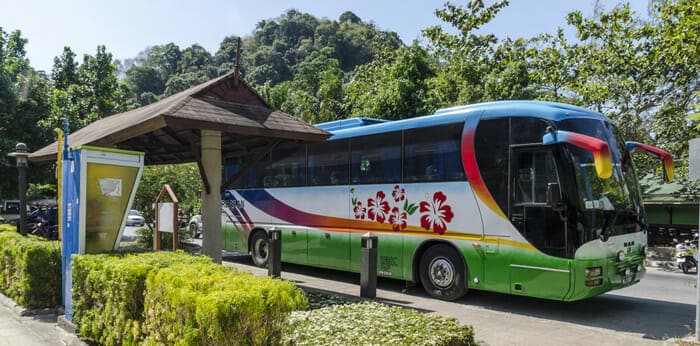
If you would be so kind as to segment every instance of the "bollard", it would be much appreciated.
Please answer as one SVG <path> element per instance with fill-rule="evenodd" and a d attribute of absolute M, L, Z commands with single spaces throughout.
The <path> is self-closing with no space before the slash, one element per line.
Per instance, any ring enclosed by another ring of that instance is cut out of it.
<path fill-rule="evenodd" d="M 361 242 L 361 253 L 360 296 L 366 298 L 376 298 L 377 274 L 377 257 L 378 237 L 372 235 L 369 232 L 362 235 Z"/>
<path fill-rule="evenodd" d="M 268 263 L 268 276 L 275 278 L 280 278 L 281 274 L 281 231 L 273 229 L 269 231 Z"/>

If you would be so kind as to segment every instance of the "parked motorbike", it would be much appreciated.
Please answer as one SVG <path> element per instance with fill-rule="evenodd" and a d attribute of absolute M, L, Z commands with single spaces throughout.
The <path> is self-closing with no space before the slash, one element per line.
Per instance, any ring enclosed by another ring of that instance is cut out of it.
<path fill-rule="evenodd" d="M 678 268 L 682 270 L 686 274 L 690 272 L 690 269 L 697 268 L 698 262 L 698 254 L 697 249 L 694 244 L 687 240 L 684 242 L 676 245 L 676 261 Z"/>
<path fill-rule="evenodd" d="M 37 222 L 33 228 L 30 233 L 51 240 L 58 240 L 58 225 L 50 225 L 50 223 L 47 219 L 43 218 L 38 222 Z"/>

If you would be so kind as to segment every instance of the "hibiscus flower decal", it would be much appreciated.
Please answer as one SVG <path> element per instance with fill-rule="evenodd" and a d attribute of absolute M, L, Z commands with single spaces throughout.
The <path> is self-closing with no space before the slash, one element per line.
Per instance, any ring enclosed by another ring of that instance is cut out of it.
<path fill-rule="evenodd" d="M 388 202 L 384 200 L 385 196 L 384 192 L 378 191 L 375 198 L 368 199 L 367 206 L 367 213 L 368 219 L 372 220 L 376 220 L 377 222 L 382 223 L 386 220 L 387 214 L 389 211 L 389 206 Z"/>
<path fill-rule="evenodd" d="M 391 223 L 394 231 L 399 231 L 405 229 L 407 226 L 406 218 L 407 220 L 407 214 L 405 211 L 401 211 L 398 207 L 394 207 L 391 211 L 389 218 L 389 223 Z"/>
<path fill-rule="evenodd" d="M 395 185 L 394 189 L 392 193 L 392 197 L 393 197 L 395 202 L 400 202 L 404 200 L 405 198 L 405 189 L 400 187 L 399 185 Z"/>
<path fill-rule="evenodd" d="M 447 198 L 440 190 L 434 194 L 431 202 L 424 201 L 420 203 L 421 225 L 424 229 L 428 230 L 432 229 L 435 233 L 442 234 L 446 231 L 448 223 L 453 219 L 454 215 L 449 205 L 445 204 Z"/>
<path fill-rule="evenodd" d="M 354 215 L 356 219 L 361 220 L 365 219 L 366 213 L 366 208 L 364 207 L 363 206 L 361 201 L 355 201 L 354 208 L 353 206 Z"/>

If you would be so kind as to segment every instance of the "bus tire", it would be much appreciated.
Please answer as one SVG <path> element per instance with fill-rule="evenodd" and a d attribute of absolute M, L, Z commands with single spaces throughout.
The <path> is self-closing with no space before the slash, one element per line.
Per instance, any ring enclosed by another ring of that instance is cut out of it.
<path fill-rule="evenodd" d="M 259 267 L 266 267 L 268 262 L 268 258 L 269 240 L 266 232 L 262 231 L 257 231 L 253 236 L 251 240 L 251 254 L 252 260 L 255 265 Z"/>
<path fill-rule="evenodd" d="M 450 246 L 445 244 L 438 244 L 427 249 L 421 258 L 420 265 L 420 277 L 424 288 L 429 295 L 435 298 L 450 301 L 455 300 L 463 296 L 466 292 L 466 288 L 465 269 L 466 265 L 459 254 Z"/>

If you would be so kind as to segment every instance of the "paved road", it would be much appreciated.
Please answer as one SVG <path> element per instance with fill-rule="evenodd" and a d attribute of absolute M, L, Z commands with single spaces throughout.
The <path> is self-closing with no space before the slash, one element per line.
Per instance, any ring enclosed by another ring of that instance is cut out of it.
<path fill-rule="evenodd" d="M 694 327 L 695 305 L 695 276 L 649 267 L 647 277 L 640 284 L 579 302 L 567 303 L 470 290 L 465 297 L 455 302 L 444 302 L 427 297 L 420 286 L 406 287 L 402 281 L 379 279 L 377 295 L 380 301 L 418 309 L 430 313 L 454 317 L 463 323 L 473 325 L 478 339 L 492 345 L 622 345 L 663 344 L 668 338 L 685 338 Z M 284 264 L 282 276 L 304 287 L 355 296 L 359 294 L 359 274 L 317 269 L 303 266 Z M 225 263 L 264 276 L 267 270 L 252 266 L 249 256 L 229 254 L 224 256 Z"/>

